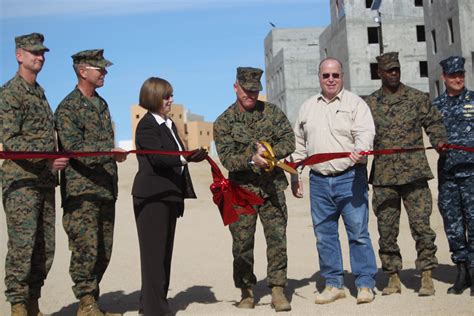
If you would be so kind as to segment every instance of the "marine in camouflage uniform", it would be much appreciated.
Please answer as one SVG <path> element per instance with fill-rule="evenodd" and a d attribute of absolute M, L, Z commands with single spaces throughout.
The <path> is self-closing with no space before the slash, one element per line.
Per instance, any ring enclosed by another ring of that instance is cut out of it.
<path fill-rule="evenodd" d="M 41 294 L 41 289 L 53 262 L 55 243 L 55 189 L 57 178 L 54 162 L 46 159 L 31 159 L 29 160 L 4 160 L 2 168 L 2 193 L 3 205 L 6 216 L 8 235 L 8 251 L 5 263 L 5 272 L 6 298 L 12 305 L 12 315 L 20 315 L 25 312 L 39 313 L 37 301 Z M 41 70 L 44 63 L 44 53 L 50 49 L 43 45 L 44 38 L 42 34 L 34 33 L 15 38 L 17 60 L 19 64 L 18 73 L 2 87 L 0 94 L 0 116 L 2 123 L 2 142 L 5 151 L 28 151 L 51 152 L 56 150 L 53 115 L 43 89 L 36 81 L 36 76 Z"/>
<path fill-rule="evenodd" d="M 70 267 L 69 271 L 74 283 L 73 290 L 76 297 L 81 300 L 80 309 L 83 301 L 97 301 L 99 294 L 99 284 L 105 272 L 111 258 L 115 215 L 115 204 L 117 197 L 117 166 L 113 156 L 101 156 L 97 157 L 85 157 L 71 159 L 70 164 L 61 174 L 61 189 L 63 212 L 63 226 L 68 236 L 71 253 Z M 74 66 L 79 82 L 75 89 L 61 101 L 55 113 L 55 119 L 60 149 L 66 151 L 84 152 L 93 151 L 109 151 L 114 149 L 114 134 L 109 109 L 107 103 L 95 90 L 103 85 L 106 68 L 113 64 L 104 58 L 102 49 L 82 51 L 72 56 Z"/>
<path fill-rule="evenodd" d="M 471 286 L 471 295 L 474 295 L 474 289 L 472 285 L 474 277 L 474 153 L 460 150 L 448 150 L 445 154 L 440 156 L 438 163 L 439 192 L 438 205 L 444 222 L 444 226 L 450 248 L 452 261 L 457 265 L 458 274 L 454 285 L 448 289 L 448 294 L 461 294 L 465 288 Z M 467 89 L 464 84 L 464 68 L 465 58 L 458 56 L 452 56 L 440 62 L 443 70 L 443 77 L 447 90 L 433 101 L 433 105 L 441 111 L 447 131 L 449 143 L 474 148 L 474 92 Z"/>
<path fill-rule="evenodd" d="M 437 234 L 430 228 L 430 216 L 432 212 L 432 198 L 427 181 L 433 178 L 424 150 L 414 152 L 374 156 L 369 182 L 373 185 L 373 207 L 377 220 L 379 235 L 379 253 L 383 270 L 391 275 L 391 279 L 383 294 L 390 294 L 401 291 L 398 274 L 402 269 L 402 258 L 397 241 L 402 200 L 407 212 L 411 233 L 415 241 L 417 253 L 416 268 L 423 271 L 423 277 L 428 283 L 422 283 L 419 295 L 434 295 L 431 279 L 431 271 L 438 263 L 435 255 L 437 248 L 434 242 Z M 432 106 L 428 98 L 423 92 L 407 86 L 400 82 L 400 64 L 398 60 L 398 53 L 391 52 L 377 57 L 379 72 L 382 82 L 382 87 L 367 97 L 366 101 L 371 108 L 376 128 L 376 134 L 374 142 L 374 151 L 392 148 L 423 148 L 423 128 L 427 134 L 433 147 L 446 142 L 446 133 L 440 112 Z M 398 285 L 393 288 L 392 280 Z"/>
<path fill-rule="evenodd" d="M 261 196 L 264 200 L 263 205 L 254 207 L 257 215 L 240 215 L 239 220 L 229 226 L 233 240 L 233 274 L 235 286 L 242 289 L 242 297 L 246 296 L 245 289 L 251 289 L 256 283 L 256 277 L 253 271 L 254 257 L 254 238 L 258 215 L 262 223 L 267 244 L 267 278 L 269 287 L 281 289 L 287 284 L 287 259 L 286 242 L 287 210 L 284 191 L 288 183 L 283 171 L 279 168 L 275 168 L 271 172 L 267 172 L 262 169 L 261 147 L 256 144 L 261 141 L 267 141 L 272 147 L 277 159 L 281 159 L 292 153 L 295 147 L 295 140 L 293 131 L 287 118 L 278 107 L 270 103 L 256 100 L 261 89 L 260 79 L 263 71 L 257 68 L 239 67 L 237 71 L 237 80 L 234 86 L 237 96 L 237 101 L 221 114 L 214 123 L 214 138 L 219 157 L 223 165 L 229 172 L 229 180 Z M 248 306 L 243 306 L 252 308 L 253 302 Z M 289 310 L 289 303 L 285 307 Z"/>

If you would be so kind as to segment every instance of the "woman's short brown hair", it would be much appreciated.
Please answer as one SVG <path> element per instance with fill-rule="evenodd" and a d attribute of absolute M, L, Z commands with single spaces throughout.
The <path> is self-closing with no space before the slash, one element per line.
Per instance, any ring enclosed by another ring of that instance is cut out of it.
<path fill-rule="evenodd" d="M 161 78 L 155 77 L 149 77 L 143 84 L 140 90 L 139 101 L 139 105 L 144 108 L 152 112 L 156 113 L 163 104 L 163 100 L 168 99 L 173 93 L 173 89 L 170 83 L 166 80 Z"/>

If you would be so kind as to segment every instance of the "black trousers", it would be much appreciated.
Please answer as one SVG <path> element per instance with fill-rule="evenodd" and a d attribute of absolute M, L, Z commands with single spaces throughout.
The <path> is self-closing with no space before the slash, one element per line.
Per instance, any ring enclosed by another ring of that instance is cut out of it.
<path fill-rule="evenodd" d="M 139 241 L 141 265 L 141 274 L 142 284 L 140 300 L 140 307 L 146 316 L 155 316 L 164 315 L 170 312 L 167 297 L 167 293 L 169 288 L 171 264 L 175 231 L 176 226 L 178 203 L 166 202 L 150 199 L 142 199 L 134 197 L 133 201 Z"/>

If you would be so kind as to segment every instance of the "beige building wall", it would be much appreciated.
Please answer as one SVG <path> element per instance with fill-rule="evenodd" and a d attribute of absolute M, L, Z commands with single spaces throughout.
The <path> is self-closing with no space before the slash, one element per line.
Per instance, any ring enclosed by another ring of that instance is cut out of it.
<path fill-rule="evenodd" d="M 178 132 L 179 136 L 187 147 L 185 128 L 185 113 L 183 105 L 177 104 L 173 104 L 171 108 L 170 117 L 176 125 Z M 136 130 L 138 123 L 143 116 L 147 113 L 147 110 L 138 105 L 133 105 L 131 108 L 132 137 L 133 141 L 133 148 L 135 148 L 135 138 Z"/>
<path fill-rule="evenodd" d="M 210 145 L 213 140 L 213 122 L 193 121 L 191 122 L 187 122 L 186 126 L 187 128 L 187 133 L 188 149 L 191 150 L 201 147 L 206 148 L 209 152 L 210 148 Z"/>
<path fill-rule="evenodd" d="M 210 122 L 196 121 L 187 122 L 186 113 L 184 106 L 179 104 L 173 104 L 169 116 L 173 121 L 177 128 L 179 136 L 183 142 L 187 149 L 193 149 L 201 147 L 208 149 L 210 149 L 210 145 L 213 140 L 213 123 Z M 145 115 L 147 111 L 138 105 L 133 105 L 131 108 L 131 117 L 133 148 L 135 148 L 135 144 L 136 128 L 141 118 Z"/>

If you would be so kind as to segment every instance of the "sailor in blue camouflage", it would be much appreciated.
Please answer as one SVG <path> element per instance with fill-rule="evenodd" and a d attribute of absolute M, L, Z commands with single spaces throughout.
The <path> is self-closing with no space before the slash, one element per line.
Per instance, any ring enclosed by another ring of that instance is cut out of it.
<path fill-rule="evenodd" d="M 57 181 L 58 160 L 66 163 L 68 159 L 62 158 L 53 160 L 41 159 L 15 160 L 4 160 L 2 168 L 2 192 L 3 206 L 6 216 L 8 236 L 8 250 L 5 262 L 5 272 L 6 298 L 12 305 L 12 314 L 30 310 L 33 301 L 37 305 L 37 300 L 41 294 L 41 289 L 53 262 L 55 243 L 55 188 Z M 56 150 L 56 146 L 53 115 L 43 89 L 35 80 L 41 70 L 45 60 L 44 53 L 50 49 L 43 45 L 44 38 L 42 34 L 33 33 L 16 37 L 16 56 L 19 66 L 17 74 L 0 89 L 0 120 L 2 121 L 1 142 L 5 151 L 26 151 L 51 152 Z"/>
<path fill-rule="evenodd" d="M 71 253 L 70 267 L 69 272 L 74 283 L 73 292 L 78 299 L 86 298 L 97 301 L 100 292 L 99 285 L 110 261 L 112 250 L 118 178 L 116 161 L 121 161 L 113 156 L 99 156 L 77 158 L 71 159 L 70 164 L 61 174 L 61 189 L 63 212 L 63 226 L 68 236 Z M 74 69 L 78 79 L 78 84 L 73 91 L 62 100 L 55 112 L 55 118 L 59 144 L 61 150 L 78 152 L 89 151 L 110 151 L 114 149 L 114 133 L 109 109 L 105 100 L 95 90 L 103 86 L 107 67 L 113 64 L 103 57 L 103 49 L 94 49 L 80 52 L 72 56 Z"/>
<path fill-rule="evenodd" d="M 451 149 L 441 156 L 438 162 L 439 192 L 439 208 L 443 218 L 445 230 L 452 255 L 451 258 L 454 263 L 465 263 L 474 269 L 474 153 L 460 150 Z M 443 72 L 442 76 L 446 86 L 446 91 L 434 100 L 433 104 L 441 111 L 448 134 L 448 143 L 474 148 L 474 91 L 467 89 L 464 84 L 464 58 L 459 56 L 452 56 L 440 62 Z"/>
<path fill-rule="evenodd" d="M 270 287 L 278 286 L 285 287 L 287 282 L 287 259 L 286 240 L 287 212 L 284 191 L 288 184 L 286 177 L 280 168 L 276 168 L 269 172 L 264 171 L 261 154 L 262 147 L 258 145 L 260 141 L 267 141 L 272 147 L 277 159 L 285 158 L 294 151 L 295 147 L 294 133 L 286 116 L 277 106 L 270 103 L 257 100 L 258 94 L 261 89 L 260 79 L 263 71 L 257 68 L 245 67 L 238 67 L 237 72 L 237 79 L 234 85 L 234 89 L 238 100 L 223 112 L 214 123 L 214 139 L 220 160 L 229 173 L 229 179 L 235 183 L 261 196 L 264 200 L 264 205 L 254 207 L 256 215 L 240 215 L 239 220 L 229 226 L 233 239 L 234 272 L 233 273 L 235 286 L 242 289 L 251 288 L 256 284 L 256 277 L 253 271 L 254 257 L 253 252 L 257 215 L 262 222 L 267 245 L 267 282 Z"/>

